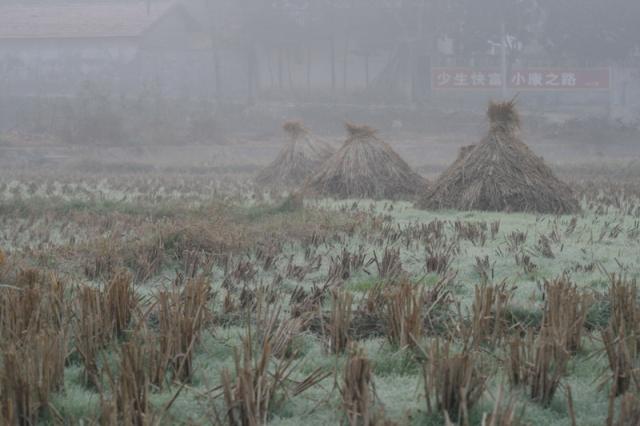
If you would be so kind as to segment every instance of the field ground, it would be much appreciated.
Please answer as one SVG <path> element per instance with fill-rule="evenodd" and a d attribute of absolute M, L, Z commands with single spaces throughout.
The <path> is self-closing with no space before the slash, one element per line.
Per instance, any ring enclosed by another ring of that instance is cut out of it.
<path fill-rule="evenodd" d="M 578 167 L 566 169 L 564 175 L 580 174 L 574 184 L 582 198 L 583 214 L 565 217 L 471 212 L 428 212 L 415 209 L 411 203 L 364 200 L 305 200 L 303 205 L 283 195 L 256 191 L 241 170 L 214 174 L 128 170 L 4 175 L 0 180 L 2 316 L 3 359 L 0 386 L 4 398 L 30 400 L 33 417 L 43 423 L 153 424 L 232 424 L 225 414 L 243 415 L 241 376 L 257 387 L 273 383 L 269 407 L 261 410 L 272 425 L 317 425 L 346 423 L 348 387 L 345 383 L 345 364 L 358 359 L 348 347 L 348 340 L 364 350 L 371 363 L 371 380 L 358 376 L 372 395 L 364 401 L 379 424 L 444 424 L 443 412 L 434 404 L 433 413 L 428 413 L 422 367 L 434 361 L 428 351 L 450 341 L 454 353 L 470 355 L 473 380 L 487 385 L 475 404 L 469 401 L 468 423 L 477 424 L 493 410 L 501 387 L 514 399 L 501 398 L 501 410 L 514 406 L 522 425 L 571 425 L 566 389 L 570 389 L 577 425 L 606 425 L 612 377 L 601 333 L 618 314 L 611 288 L 612 274 L 619 274 L 627 284 L 640 276 L 640 201 L 636 178 L 621 182 Z M 547 405 L 532 400 L 530 383 L 513 384 L 511 345 L 521 336 L 536 335 L 548 325 L 550 292 L 555 283 L 576 297 L 561 300 L 569 319 L 556 325 L 564 337 L 578 334 L 578 347 L 553 346 L 567 353 L 566 366 L 560 358 L 552 358 L 546 372 L 560 381 Z M 60 383 L 45 390 L 27 379 L 44 361 L 33 354 L 42 330 L 59 336 L 63 362 L 54 375 Z M 112 288 L 123 275 L 125 287 L 136 292 L 123 306 L 109 302 Z M 500 297 L 490 300 L 486 318 L 476 316 L 480 301 L 475 291 L 491 287 Z M 28 287 L 46 294 L 30 310 L 14 308 Z M 54 313 L 45 303 L 51 295 L 51 276 L 65 287 Z M 21 354 L 24 383 L 13 383 L 10 355 Z M 394 316 L 395 289 L 410 288 L 401 316 Z M 262 372 L 256 358 L 265 353 L 265 341 L 274 347 L 266 362 L 271 375 Z M 250 336 L 255 357 L 245 365 L 234 357 L 248 357 L 243 337 Z M 407 331 L 393 332 L 393 320 L 420 333 L 407 340 Z M 82 298 L 83 288 L 100 289 L 92 294 L 101 309 Z M 416 321 L 409 321 L 412 296 L 420 300 Z M 163 305 L 163 300 L 198 308 L 189 312 Z M 126 342 L 140 343 L 139 363 Z M 311 387 L 299 392 L 301 383 L 311 374 Z M 148 365 L 165 367 L 156 378 Z M 171 347 L 165 341 L 172 332 L 177 339 Z M 277 383 L 275 377 L 283 371 L 291 374 Z M 34 271 L 38 278 L 25 279 L 25 271 Z M 633 358 L 629 372 L 638 367 L 638 358 Z M 639 394 L 635 383 L 627 393 Z M 10 419 L 6 403 L 1 414 Z M 621 396 L 612 409 L 618 414 Z"/>

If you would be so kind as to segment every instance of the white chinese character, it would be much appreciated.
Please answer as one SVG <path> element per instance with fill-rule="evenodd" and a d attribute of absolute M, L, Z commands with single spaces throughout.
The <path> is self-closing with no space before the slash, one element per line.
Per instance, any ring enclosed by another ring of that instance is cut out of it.
<path fill-rule="evenodd" d="M 480 72 L 475 72 L 470 75 L 471 83 L 474 86 L 485 86 L 486 84 L 486 77 L 484 73 Z"/>
<path fill-rule="evenodd" d="M 454 86 L 468 86 L 468 78 L 467 74 L 463 72 L 460 72 L 455 74 L 453 78 L 454 82 Z"/>
<path fill-rule="evenodd" d="M 534 87 L 538 87 L 543 86 L 543 77 L 542 73 L 538 72 L 530 72 L 528 75 L 528 86 Z"/>
<path fill-rule="evenodd" d="M 571 87 L 576 85 L 576 77 L 575 73 L 570 73 L 566 72 L 568 73 L 562 73 L 561 76 L 561 85 L 564 86 L 569 86 Z"/>
<path fill-rule="evenodd" d="M 501 74 L 497 73 L 490 73 L 488 76 L 489 81 L 489 85 L 493 87 L 498 87 L 502 86 L 502 78 Z"/>
<path fill-rule="evenodd" d="M 437 85 L 440 86 L 447 86 L 451 81 L 451 74 L 448 73 L 443 71 L 437 75 Z"/>
<path fill-rule="evenodd" d="M 518 87 L 526 84 L 527 80 L 524 74 L 518 71 L 519 72 L 515 72 L 511 80 L 514 85 L 514 86 Z"/>
<path fill-rule="evenodd" d="M 559 78 L 560 80 L 560 75 L 556 73 L 550 72 L 545 75 L 545 86 L 554 87 L 556 87 L 560 85 Z"/>

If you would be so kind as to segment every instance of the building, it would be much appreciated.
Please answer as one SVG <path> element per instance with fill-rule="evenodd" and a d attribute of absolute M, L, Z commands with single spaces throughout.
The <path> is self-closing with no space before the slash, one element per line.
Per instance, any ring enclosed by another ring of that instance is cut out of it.
<path fill-rule="evenodd" d="M 399 84 L 408 87 L 407 48 L 392 41 L 397 30 L 381 32 L 377 38 L 372 39 L 365 25 L 357 28 L 351 21 L 365 19 L 359 9 L 324 5 L 301 1 L 280 3 L 244 2 L 237 0 L 149 0 L 129 3 L 74 3 L 54 5 L 0 5 L 0 96 L 72 96 L 87 81 L 110 87 L 110 92 L 121 95 L 134 94 L 151 85 L 164 95 L 216 99 L 245 100 L 260 96 L 266 99 L 284 99 L 302 96 L 319 96 L 326 100 L 326 95 L 360 93 L 377 86 L 397 91 Z M 388 9 L 379 5 L 367 8 L 367 22 L 382 25 Z"/>
<path fill-rule="evenodd" d="M 168 92 L 187 95 L 202 91 L 202 82 L 208 79 L 206 75 L 211 66 L 210 40 L 198 21 L 192 17 L 180 3 L 154 1 L 134 3 L 39 5 L 35 6 L 11 5 L 0 5 L 0 91 L 3 96 L 66 96 L 76 94 L 82 84 L 88 81 L 108 85 L 109 89 L 123 95 L 146 84 L 155 84 Z"/>

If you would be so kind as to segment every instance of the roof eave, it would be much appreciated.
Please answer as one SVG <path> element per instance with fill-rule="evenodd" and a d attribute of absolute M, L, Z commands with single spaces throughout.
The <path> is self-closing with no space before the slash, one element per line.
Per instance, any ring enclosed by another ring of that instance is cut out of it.
<path fill-rule="evenodd" d="M 101 35 L 89 36 L 85 35 L 71 36 L 66 35 L 64 36 L 0 36 L 0 41 L 31 41 L 54 40 L 94 40 L 98 39 L 101 40 L 106 39 L 110 40 L 119 39 L 125 39 L 127 40 L 138 39 L 142 37 L 142 33 L 137 35 Z"/>

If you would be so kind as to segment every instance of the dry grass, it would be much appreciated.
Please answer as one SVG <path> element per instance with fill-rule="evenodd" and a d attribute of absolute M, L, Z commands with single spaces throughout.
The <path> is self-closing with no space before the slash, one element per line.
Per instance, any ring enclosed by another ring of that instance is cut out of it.
<path fill-rule="evenodd" d="M 446 275 L 450 268 L 453 261 L 458 254 L 459 250 L 459 244 L 457 240 L 448 241 L 446 238 L 441 237 L 439 238 L 433 238 L 428 241 L 426 248 L 425 268 L 428 273 L 434 272 L 440 275 Z"/>
<path fill-rule="evenodd" d="M 564 341 L 558 341 L 552 331 L 544 326 L 537 337 L 530 332 L 524 337 L 520 336 L 512 337 L 509 346 L 509 358 L 507 362 L 507 367 L 512 388 L 520 386 L 525 386 L 529 388 L 529 398 L 545 407 L 550 405 L 566 371 L 570 355 L 565 346 Z"/>
<path fill-rule="evenodd" d="M 64 369 L 68 353 L 69 325 L 71 314 L 71 304 L 67 295 L 68 286 L 54 275 L 31 269 L 3 268 L 2 282 L 11 284 L 0 287 L 0 347 L 2 351 L 2 362 L 0 370 L 0 418 L 8 425 L 27 425 L 36 424 L 42 416 L 56 413 L 50 403 L 53 394 L 62 390 L 64 382 Z"/>
<path fill-rule="evenodd" d="M 308 132 L 308 131 L 301 122 L 297 121 L 288 121 L 283 124 L 282 128 L 285 132 L 292 137 L 298 137 Z"/>
<path fill-rule="evenodd" d="M 354 123 L 350 122 L 346 122 L 345 127 L 348 133 L 349 138 L 353 139 L 362 138 L 368 138 L 375 137 L 377 133 L 377 130 L 367 125 L 358 125 Z"/>
<path fill-rule="evenodd" d="M 606 416 L 598 411 L 606 392 L 586 391 L 581 385 L 606 368 L 606 391 L 611 390 L 611 419 L 637 421 L 637 370 L 637 289 L 632 281 L 616 277 L 608 297 L 588 311 L 598 325 L 611 313 L 611 326 L 602 334 L 607 357 L 585 353 L 588 340 L 602 330 L 584 327 L 585 313 L 590 306 L 588 294 L 566 279 L 551 280 L 544 285 L 544 309 L 540 309 L 537 289 L 522 283 L 567 272 L 578 284 L 596 288 L 598 261 L 610 271 L 615 250 L 619 267 L 631 276 L 636 272 L 625 250 L 638 242 L 638 203 L 617 197 L 610 205 L 594 196 L 589 202 L 617 213 L 603 218 L 595 211 L 573 218 L 501 216 L 497 226 L 497 215 L 457 214 L 447 218 L 416 212 L 403 203 L 318 203 L 339 211 L 304 208 L 289 215 L 299 200 L 284 200 L 286 207 L 265 205 L 214 210 L 199 201 L 169 213 L 128 205 L 117 208 L 134 210 L 99 221 L 93 213 L 52 214 L 25 225 L 24 238 L 12 229 L 4 233 L 43 244 L 32 251 L 13 249 L 23 243 L 18 238 L 0 268 L 0 347 L 2 351 L 0 392 L 2 424 L 20 424 L 16 413 L 22 412 L 34 422 L 91 422 L 95 391 L 102 395 L 102 424 L 161 424 L 157 404 L 178 386 L 186 391 L 174 416 L 162 424 L 211 421 L 206 385 L 213 377 L 215 408 L 225 407 L 216 421 L 229 424 L 262 424 L 286 417 L 288 422 L 322 421 L 361 424 L 388 424 L 377 411 L 384 401 L 401 425 L 412 421 L 437 422 L 442 415 L 460 424 L 480 422 L 476 403 L 484 373 L 497 367 L 493 359 L 501 357 L 501 341 L 517 332 L 530 331 L 508 354 L 505 366 L 514 383 L 541 404 L 529 404 L 534 419 L 583 422 Z M 60 225 L 48 222 L 54 232 L 40 234 L 38 220 L 45 221 L 69 221 L 63 233 L 76 233 L 78 220 L 91 232 L 126 235 L 105 252 L 110 255 L 99 278 L 107 278 L 104 285 L 69 287 L 63 283 L 85 280 L 77 255 L 97 242 L 90 234 L 88 245 L 66 245 L 50 250 Z M 39 382 L 31 371 L 54 371 L 31 352 L 43 351 L 37 338 L 57 334 L 68 339 L 71 357 L 51 343 L 51 360 L 64 360 L 68 390 Z M 521 391 L 511 398 L 499 395 L 492 411 L 488 405 L 483 425 L 521 424 L 517 408 L 524 399 Z M 417 411 L 406 387 L 395 392 L 392 386 L 415 380 L 415 368 L 422 366 L 433 416 Z M 513 265 L 513 255 L 530 255 L 539 266 L 536 277 L 524 276 Z M 230 360 L 228 347 L 239 325 L 257 329 Z M 337 354 L 365 338 L 370 357 L 356 351 L 346 356 L 318 356 L 324 343 Z M 429 348 L 423 358 L 418 354 L 421 343 L 450 338 L 451 350 Z M 516 278 L 515 297 L 529 306 L 510 305 L 511 290 L 494 280 Z M 561 405 L 553 392 L 567 390 L 572 383 L 576 404 Z M 335 362 L 354 362 L 337 370 L 334 389 L 330 380 L 318 384 Z M 382 402 L 374 392 L 372 370 L 381 372 L 375 383 L 385 385 Z M 225 376 L 212 374 L 209 369 L 235 362 Z M 563 360 L 576 351 L 575 367 L 562 369 Z M 41 271 L 9 268 L 16 259 Z M 346 289 L 365 294 L 356 307 Z M 77 388 L 83 366 L 90 389 Z M 593 244 L 592 259 L 583 257 L 585 244 Z M 480 273 L 482 282 L 475 290 L 467 284 L 476 277 Z M 460 279 L 446 285 L 455 269 L 460 268 Z M 64 280 L 53 278 L 43 265 L 56 270 Z M 331 216 L 351 217 L 347 227 Z M 213 291 L 223 291 L 218 305 L 212 298 Z M 589 227 L 597 226 L 594 239 L 589 240 Z M 310 396 L 293 397 L 314 386 Z M 9 229 L 15 223 L 0 216 Z M 211 325 L 212 337 L 202 338 Z M 451 306 L 459 306 L 457 321 Z M 53 389 L 41 400 L 38 393 Z M 124 265 L 131 274 L 118 273 Z M 526 330 L 524 322 L 536 323 Z"/>
<path fill-rule="evenodd" d="M 613 410 L 615 403 L 615 399 L 610 399 L 610 405 L 609 414 L 607 418 L 607 426 L 637 426 L 640 422 L 640 399 L 637 394 L 631 393 L 625 393 L 620 399 L 620 405 L 617 422 L 614 418 L 614 414 Z"/>
<path fill-rule="evenodd" d="M 372 365 L 363 350 L 356 347 L 352 347 L 348 358 L 346 362 L 343 377 L 343 382 L 340 390 L 342 397 L 342 405 L 347 417 L 348 424 L 352 426 L 368 426 L 372 424 L 373 416 L 372 412 L 375 392 L 373 381 Z"/>
<path fill-rule="evenodd" d="M 119 271 L 111 280 L 107 285 L 105 291 L 105 308 L 112 327 L 114 336 L 122 336 L 129 326 L 135 312 L 138 303 L 138 299 L 134 289 L 132 275 L 126 271 Z"/>
<path fill-rule="evenodd" d="M 576 285 L 571 283 L 565 276 L 557 279 L 544 281 L 544 290 L 545 304 L 543 318 L 543 325 L 561 341 L 564 348 L 571 353 L 577 352 L 581 347 L 581 342 L 589 309 L 593 302 L 593 297 L 585 292 L 578 289 Z"/>
<path fill-rule="evenodd" d="M 17 343 L 10 343 L 3 352 L 0 374 L 0 383 L 1 417 L 3 424 L 24 426 L 36 424 L 42 416 L 52 412 L 51 399 L 54 393 L 62 390 L 64 383 L 64 372 L 67 349 L 66 337 L 51 328 L 26 335 Z"/>
<path fill-rule="evenodd" d="M 422 336 L 424 327 L 424 316 L 425 312 L 426 296 L 424 288 L 407 281 L 403 281 L 384 292 L 384 317 L 387 325 L 386 336 L 389 342 L 396 347 L 401 347 L 414 346 Z"/>
<path fill-rule="evenodd" d="M 82 286 L 77 291 L 75 306 L 76 321 L 73 328 L 75 349 L 80 356 L 84 367 L 84 380 L 86 385 L 95 388 L 99 388 L 100 374 L 98 366 L 98 356 L 101 350 L 113 340 L 124 336 L 130 325 L 138 306 L 138 297 L 133 287 L 131 274 L 121 271 L 114 276 L 104 289 Z"/>
<path fill-rule="evenodd" d="M 385 248 L 382 259 L 379 260 L 374 250 L 373 262 L 374 262 L 380 278 L 390 283 L 402 278 L 405 273 L 402 267 L 402 263 L 400 257 L 400 249 L 395 249 Z"/>
<path fill-rule="evenodd" d="M 0 295 L 0 346 L 7 343 L 20 341 L 24 335 L 38 332 L 43 329 L 52 329 L 59 333 L 65 334 L 71 315 L 71 305 L 65 294 L 69 288 L 64 281 L 59 279 L 56 275 L 32 269 L 22 270 L 14 270 L 7 276 L 3 277 L 3 282 L 8 284 L 1 288 Z"/>
<path fill-rule="evenodd" d="M 257 337 L 259 342 L 268 342 L 274 357 L 280 359 L 294 359 L 298 357 L 298 351 L 294 343 L 294 339 L 300 335 L 310 321 L 310 315 L 295 316 L 283 319 L 282 310 L 282 306 L 274 304 L 264 296 L 264 291 L 259 298 L 256 308 L 256 323 L 260 325 L 257 332 Z"/>
<path fill-rule="evenodd" d="M 636 359 L 631 356 L 625 337 L 624 330 L 618 335 L 614 334 L 613 328 L 610 325 L 608 328 L 601 331 L 601 335 L 607 356 L 609 367 L 611 371 L 611 392 L 616 397 L 628 391 L 633 383 L 635 388 L 640 389 L 640 376 L 638 372 L 634 367 Z"/>
<path fill-rule="evenodd" d="M 640 353 L 640 303 L 638 303 L 638 288 L 635 280 L 631 281 L 619 276 L 611 276 L 609 291 L 609 301 L 611 308 L 611 316 L 610 320 L 612 329 L 616 334 L 625 336 L 625 341 L 630 355 L 634 360 Z"/>
<path fill-rule="evenodd" d="M 505 398 L 503 385 L 501 385 L 496 398 L 493 410 L 483 416 L 481 426 L 520 426 L 526 424 L 521 420 L 525 410 L 517 410 L 515 399 L 513 395 Z"/>
<path fill-rule="evenodd" d="M 486 344 L 494 345 L 498 343 L 508 331 L 508 305 L 513 296 L 513 292 L 507 288 L 507 284 L 503 282 L 502 284 L 496 285 L 481 284 L 475 287 L 475 292 L 474 301 L 472 305 L 469 320 L 465 321 L 462 317 L 459 322 L 463 341 L 471 347 L 477 348 L 479 345 Z"/>
<path fill-rule="evenodd" d="M 271 348 L 270 340 L 266 339 L 255 348 L 250 330 L 242 341 L 242 346 L 235 351 L 234 359 L 235 363 L 235 380 L 227 369 L 223 370 L 221 390 L 226 409 L 224 416 L 216 415 L 217 423 L 232 426 L 257 426 L 267 424 L 270 414 L 289 398 L 293 397 L 316 385 L 331 374 L 317 369 L 297 383 L 292 377 L 296 367 L 291 358 L 278 360 L 274 358 Z"/>
<path fill-rule="evenodd" d="M 105 373 L 109 381 L 112 394 L 108 396 L 101 392 L 101 404 L 100 423 L 104 425 L 147 426 L 156 424 L 149 400 L 150 388 L 149 379 L 147 375 L 146 363 L 148 359 L 145 352 L 145 346 L 133 341 L 124 343 L 120 348 L 120 354 L 119 371 L 115 374 L 106 364 Z"/>
<path fill-rule="evenodd" d="M 466 426 L 469 426 L 469 411 L 478 401 L 484 392 L 486 379 L 479 371 L 474 353 L 466 350 L 460 353 L 452 353 L 449 341 L 442 345 L 438 340 L 424 352 L 425 360 L 422 365 L 425 396 L 428 414 L 436 410 L 443 413 L 445 417 Z"/>
<path fill-rule="evenodd" d="M 78 291 L 76 303 L 77 320 L 74 325 L 74 338 L 75 348 L 81 358 L 84 368 L 84 378 L 85 384 L 94 388 L 99 388 L 99 377 L 98 356 L 101 350 L 110 342 L 113 337 L 113 324 L 109 317 L 105 301 L 104 293 L 99 289 L 83 286 Z"/>
<path fill-rule="evenodd" d="M 515 99 L 510 101 L 500 102 L 490 101 L 487 112 L 487 116 L 492 126 L 498 126 L 513 129 L 519 128 L 521 124 L 520 116 L 516 108 L 516 104 Z"/>
<path fill-rule="evenodd" d="M 369 126 L 358 126 L 351 124 L 347 124 L 349 136 L 342 148 L 327 160 L 316 174 L 311 177 L 305 184 L 305 192 L 314 195 L 321 195 L 339 198 L 379 198 L 395 199 L 412 196 L 424 189 L 426 183 L 423 178 L 412 170 L 409 166 L 388 144 L 378 138 Z"/>
<path fill-rule="evenodd" d="M 334 152 L 331 146 L 311 135 L 309 131 L 299 122 L 287 122 L 282 126 L 289 138 L 288 142 L 278 155 L 275 160 L 257 175 L 255 181 L 257 185 L 285 188 L 299 187 L 307 177 L 318 171 L 321 166 Z"/>
<path fill-rule="evenodd" d="M 349 279 L 352 275 L 361 270 L 365 265 L 367 259 L 367 255 L 364 252 L 361 246 L 357 252 L 350 252 L 347 248 L 343 248 L 339 255 L 335 257 L 331 257 L 331 265 L 329 266 L 328 281 L 336 283 Z"/>
<path fill-rule="evenodd" d="M 203 329 L 211 317 L 208 305 L 212 296 L 210 284 L 205 278 L 199 277 L 186 283 L 182 289 L 175 289 L 168 291 L 161 291 L 158 295 L 157 302 L 158 324 L 158 333 L 160 337 L 160 353 L 170 360 L 171 368 L 175 379 L 184 382 L 190 381 L 193 374 L 193 355 L 194 347 L 198 342 Z"/>
<path fill-rule="evenodd" d="M 531 151 L 519 138 L 517 131 L 520 121 L 513 102 L 498 103 L 490 102 L 488 113 L 491 125 L 488 135 L 477 145 L 461 152 L 458 158 L 423 195 L 418 204 L 423 209 L 444 209 L 547 213 L 558 214 L 569 214 L 579 211 L 580 207 L 569 186 L 559 180 L 540 158 Z"/>
<path fill-rule="evenodd" d="M 343 353 L 347 348 L 351 340 L 350 335 L 350 331 L 352 320 L 352 309 L 353 297 L 351 293 L 334 289 L 332 292 L 332 303 L 329 321 L 326 328 L 329 339 L 329 352 L 336 354 Z"/>

